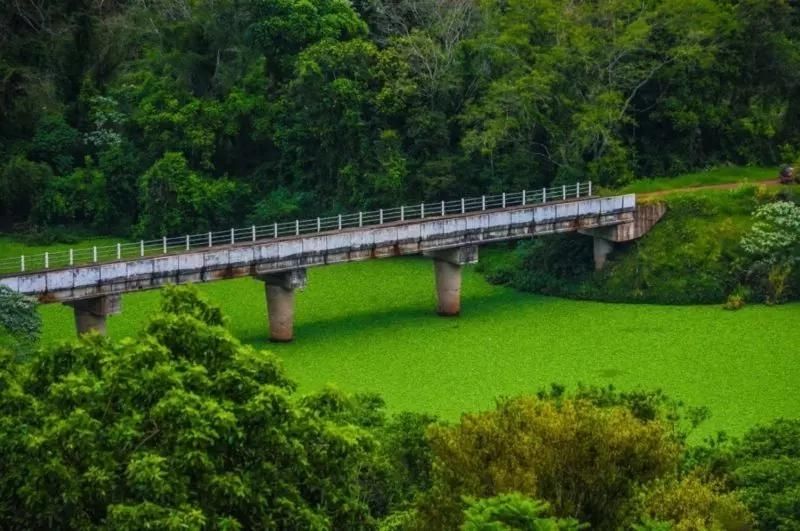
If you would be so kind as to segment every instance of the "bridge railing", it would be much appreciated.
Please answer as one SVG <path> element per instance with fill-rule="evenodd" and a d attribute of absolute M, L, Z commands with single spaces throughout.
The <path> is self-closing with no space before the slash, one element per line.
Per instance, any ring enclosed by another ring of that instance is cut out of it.
<path fill-rule="evenodd" d="M 131 259 L 224 246 L 362 227 L 470 213 L 479 211 L 508 208 L 588 197 L 592 195 L 592 182 L 580 182 L 576 184 L 446 201 L 421 203 L 391 208 L 261 225 L 255 225 L 225 230 L 139 241 L 72 249 L 0 259 L 0 275 L 4 275 Z"/>

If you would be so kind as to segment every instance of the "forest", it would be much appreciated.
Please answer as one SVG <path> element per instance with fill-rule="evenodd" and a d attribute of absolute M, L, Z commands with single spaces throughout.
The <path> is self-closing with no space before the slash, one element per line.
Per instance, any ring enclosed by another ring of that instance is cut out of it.
<path fill-rule="evenodd" d="M 599 186 L 617 187 L 641 177 L 670 175 L 725 163 L 774 165 L 800 157 L 800 134 L 795 126 L 800 112 L 800 10 L 788 0 L 449 0 L 72 0 L 67 2 L 5 1 L 0 9 L 0 223 L 8 230 L 46 235 L 77 229 L 135 237 L 151 237 L 354 209 L 591 180 Z"/>
<path fill-rule="evenodd" d="M 463 314 L 445 318 L 433 313 L 435 279 L 427 256 L 312 267 L 308 292 L 298 293 L 295 343 L 268 343 L 269 289 L 252 277 L 124 294 L 124 314 L 74 339 L 79 310 L 42 295 L 38 301 L 0 284 L 0 529 L 170 530 L 313 529 L 516 531 L 630 530 L 635 531 L 800 530 L 800 431 L 797 354 L 800 289 L 800 186 L 771 182 L 783 165 L 800 163 L 800 2 L 786 0 L 9 0 L 0 3 L 0 257 L 26 273 L 24 259 L 59 252 L 118 247 L 125 242 L 464 197 L 592 181 L 596 195 L 637 193 L 637 205 L 661 201 L 667 213 L 644 238 L 615 244 L 602 271 L 594 261 L 596 233 L 556 235 L 481 247 L 479 265 L 464 267 Z"/>

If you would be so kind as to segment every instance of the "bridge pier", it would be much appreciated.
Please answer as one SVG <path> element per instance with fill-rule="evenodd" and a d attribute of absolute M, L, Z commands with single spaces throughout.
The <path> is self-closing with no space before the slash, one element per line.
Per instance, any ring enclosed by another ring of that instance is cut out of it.
<path fill-rule="evenodd" d="M 593 235 L 593 254 L 595 271 L 601 271 L 604 267 L 608 256 L 613 250 L 614 246 L 612 242 L 596 235 Z"/>
<path fill-rule="evenodd" d="M 478 259 L 478 247 L 474 245 L 427 252 L 426 256 L 433 258 L 437 297 L 437 313 L 442 316 L 456 316 L 460 314 L 460 302 L 462 271 L 462 265 L 470 263 L 476 263 Z"/>
<path fill-rule="evenodd" d="M 121 313 L 121 295 L 115 294 L 96 297 L 65 302 L 65 304 L 73 308 L 77 333 L 80 336 L 92 330 L 96 331 L 102 335 L 106 335 L 106 324 L 107 316 Z"/>
<path fill-rule="evenodd" d="M 293 338 L 294 294 L 295 289 L 305 287 L 307 283 L 306 269 L 298 269 L 285 272 L 260 275 L 256 277 L 265 283 L 270 341 L 277 342 L 290 342 Z"/>

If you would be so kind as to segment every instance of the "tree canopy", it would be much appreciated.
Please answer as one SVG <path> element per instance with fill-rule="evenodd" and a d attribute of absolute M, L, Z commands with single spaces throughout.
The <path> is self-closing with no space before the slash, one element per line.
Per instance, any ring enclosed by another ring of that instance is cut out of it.
<path fill-rule="evenodd" d="M 799 6 L 785 0 L 658 0 L 654 1 L 490 0 L 356 0 L 221 0 L 136 2 L 79 0 L 71 3 L 6 2 L 0 11 L 0 221 L 45 227 L 73 225 L 153 236 L 208 224 L 222 225 L 410 201 L 426 200 L 590 179 L 603 185 L 617 185 L 639 176 L 667 175 L 724 162 L 770 164 L 800 156 L 797 89 L 800 79 Z M 180 213 L 180 224 L 163 214 L 166 208 Z"/>

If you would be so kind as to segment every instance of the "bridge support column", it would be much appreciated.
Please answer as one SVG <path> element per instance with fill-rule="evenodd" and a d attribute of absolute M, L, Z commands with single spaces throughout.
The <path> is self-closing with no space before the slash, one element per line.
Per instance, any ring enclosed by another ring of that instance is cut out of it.
<path fill-rule="evenodd" d="M 294 292 L 297 288 L 303 289 L 307 283 L 306 269 L 299 269 L 285 272 L 261 275 L 257 278 L 265 283 L 270 340 L 274 342 L 288 342 L 293 340 Z"/>
<path fill-rule="evenodd" d="M 115 295 L 107 295 L 86 299 L 82 299 L 66 302 L 65 304 L 73 308 L 77 333 L 80 336 L 92 330 L 96 331 L 102 335 L 106 335 L 106 324 L 107 316 L 121 313 L 121 296 L 117 294 Z"/>
<path fill-rule="evenodd" d="M 610 241 L 595 235 L 593 237 L 593 254 L 595 271 L 601 271 L 604 267 L 608 256 L 613 249 L 613 243 Z"/>
<path fill-rule="evenodd" d="M 478 259 L 478 246 L 466 246 L 462 247 L 426 252 L 426 255 L 433 258 L 437 297 L 437 314 L 444 316 L 456 316 L 460 314 L 460 302 L 462 271 L 462 265 L 470 263 L 476 263 Z"/>

